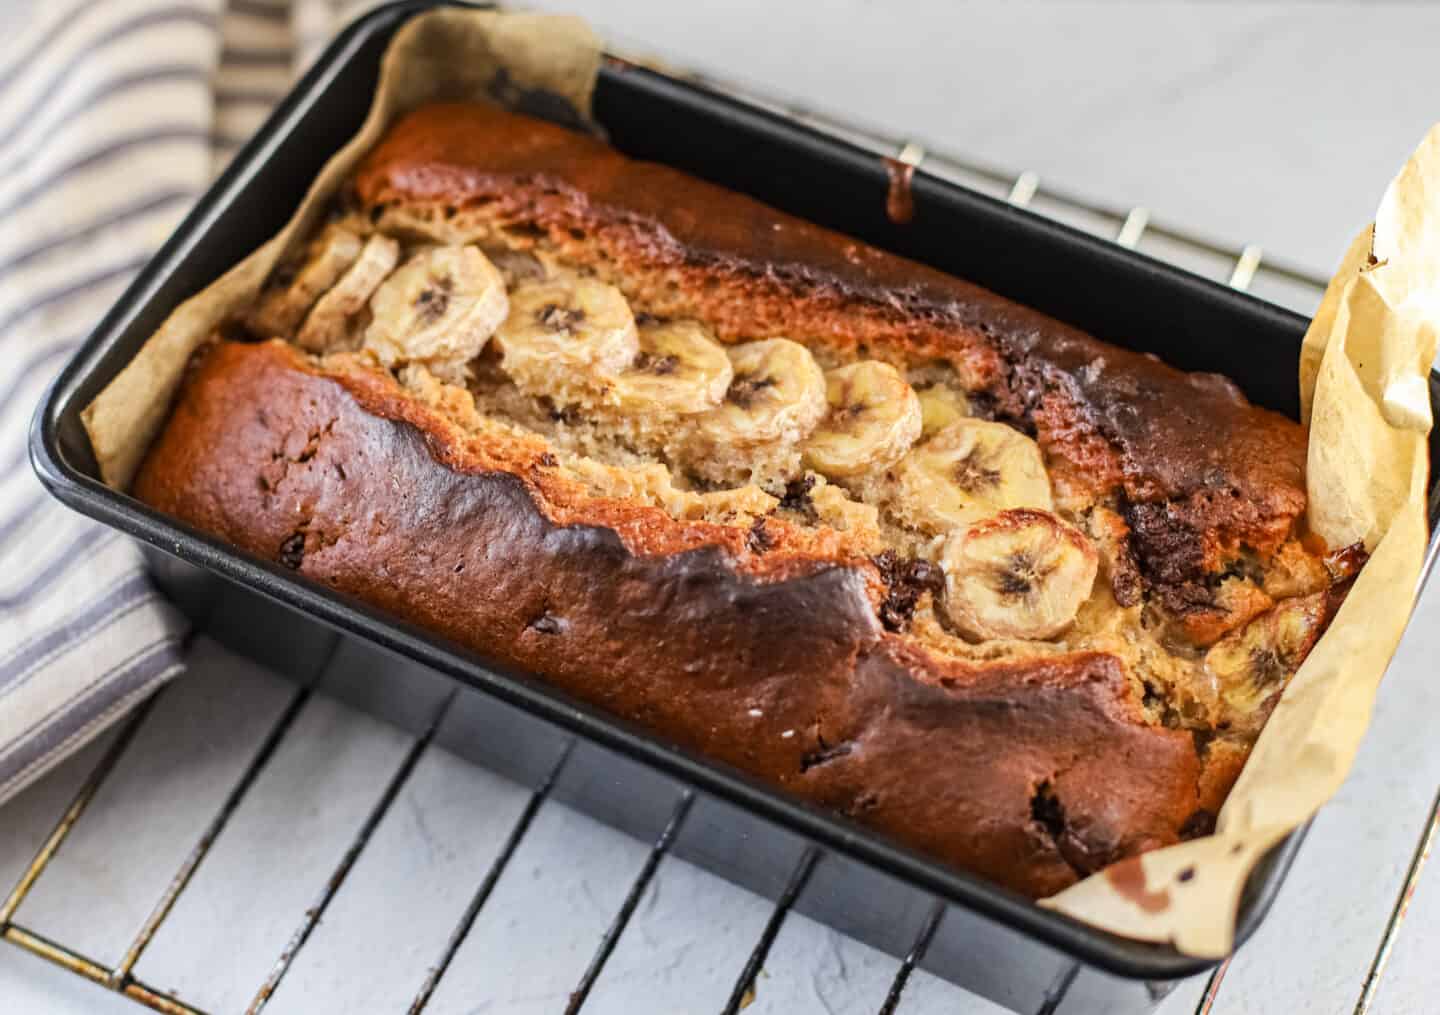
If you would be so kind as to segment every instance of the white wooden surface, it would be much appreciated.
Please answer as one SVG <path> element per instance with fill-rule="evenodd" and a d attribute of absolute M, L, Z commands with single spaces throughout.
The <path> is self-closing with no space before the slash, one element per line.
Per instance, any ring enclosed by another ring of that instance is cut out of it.
<path fill-rule="evenodd" d="M 1034 169 L 1071 190 L 1120 203 L 1146 204 L 1184 225 L 1239 243 L 1254 241 L 1321 270 L 1332 262 L 1424 125 L 1440 116 L 1439 9 L 1420 5 L 998 4 L 835 2 L 685 5 L 629 0 L 561 3 L 539 5 L 583 10 L 616 36 L 841 113 L 881 123 L 999 165 Z M 1354 1009 L 1440 777 L 1440 747 L 1429 730 L 1440 709 L 1440 590 L 1431 589 L 1390 671 L 1356 772 L 1316 823 L 1269 921 L 1229 967 L 1215 1012 L 1340 1012 Z M 217 1011 L 237 1010 L 254 993 L 408 747 L 409 737 L 322 697 L 311 701 L 139 964 L 140 978 Z M 169 691 L 18 917 L 24 923 L 109 961 L 119 956 L 291 693 L 288 685 L 202 641 L 189 677 Z M 271 1002 L 281 1012 L 395 1011 L 414 993 L 527 795 L 495 776 L 434 750 L 424 756 Z M 436 994 L 431 1011 L 558 1012 L 648 849 L 547 802 Z M 588 1011 L 665 1012 L 717 1011 L 770 911 L 767 903 L 667 857 L 595 988 Z M 752 1012 L 875 1012 L 898 963 L 795 915 L 776 939 Z M 1440 873 L 1422 879 L 1371 1010 L 1390 1013 L 1434 1012 L 1440 984 Z M 134 1006 L 8 946 L 0 945 L 0 1012 L 131 1012 Z M 72 760 L 0 812 L 0 892 L 7 890 L 104 745 Z M 997 1007 L 917 972 L 900 1012 L 991 1012 Z M 1193 1012 L 1205 985 L 1184 983 L 1160 1009 L 1166 1015 Z"/>

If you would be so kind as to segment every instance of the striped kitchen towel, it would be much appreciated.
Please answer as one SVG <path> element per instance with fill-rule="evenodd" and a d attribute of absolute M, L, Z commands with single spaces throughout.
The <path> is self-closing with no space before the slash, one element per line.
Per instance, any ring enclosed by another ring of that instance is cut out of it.
<path fill-rule="evenodd" d="M 126 538 L 64 509 L 45 495 L 26 462 L 27 423 L 48 382 L 229 157 L 259 123 L 333 31 L 369 4 L 298 0 L 57 0 L 43 4 L 0 0 L 0 217 L 0 352 L 0 706 L 0 802 L 96 735 L 184 667 L 184 621 L 151 586 L 137 548 Z"/>

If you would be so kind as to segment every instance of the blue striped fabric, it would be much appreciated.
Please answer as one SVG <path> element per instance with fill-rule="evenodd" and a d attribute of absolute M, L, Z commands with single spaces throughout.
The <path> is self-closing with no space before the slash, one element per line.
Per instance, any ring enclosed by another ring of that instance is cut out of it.
<path fill-rule="evenodd" d="M 339 24 L 370 4 L 320 0 L 61 0 L 35 5 L 0 45 L 0 258 L 0 604 L 0 802 L 97 734 L 184 667 L 185 623 L 151 586 L 138 550 L 128 539 L 65 510 L 47 498 L 26 463 L 27 422 L 47 383 L 223 164 L 262 121 L 299 69 Z"/>

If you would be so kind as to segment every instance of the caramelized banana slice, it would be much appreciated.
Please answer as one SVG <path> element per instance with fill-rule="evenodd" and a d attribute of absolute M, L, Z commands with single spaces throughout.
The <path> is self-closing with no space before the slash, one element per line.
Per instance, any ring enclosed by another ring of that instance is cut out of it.
<path fill-rule="evenodd" d="M 432 246 L 413 255 L 378 288 L 369 302 L 373 317 L 364 337 L 364 346 L 387 366 L 420 361 L 443 380 L 460 381 L 466 377 L 466 364 L 478 354 L 506 316 L 509 305 L 502 276 L 476 246 Z"/>
<path fill-rule="evenodd" d="M 1285 601 L 1253 620 L 1245 627 L 1226 636 L 1212 646 L 1205 656 L 1205 665 L 1218 682 L 1223 699 L 1243 717 L 1258 711 L 1272 696 L 1279 693 L 1298 668 L 1319 636 L 1326 612 L 1324 592 Z"/>
<path fill-rule="evenodd" d="M 913 449 L 895 468 L 898 498 L 897 513 L 922 530 L 939 533 L 974 522 L 1002 510 L 1024 507 L 1051 510 L 1053 506 L 1050 484 L 1037 443 L 1006 425 L 972 418 L 959 419 Z"/>
<path fill-rule="evenodd" d="M 1097 571 L 1097 553 L 1082 534 L 1049 512 L 1013 508 L 951 535 L 942 551 L 941 562 L 946 578 L 946 610 L 965 635 L 980 640 L 1000 638 L 1039 639 L 1054 637 L 1070 625 L 1091 592 Z"/>
<path fill-rule="evenodd" d="M 682 456 L 697 474 L 712 481 L 728 483 L 753 482 L 777 489 L 800 472 L 799 444 L 811 433 L 827 411 L 825 376 L 807 349 L 791 340 L 776 338 L 734 346 L 727 350 L 734 374 L 722 404 L 695 417 Z"/>
<path fill-rule="evenodd" d="M 666 415 L 684 415 L 702 411 L 718 404 L 724 397 L 733 377 L 731 362 L 724 349 L 700 323 L 692 321 L 644 323 L 638 327 L 639 353 L 626 369 L 611 380 L 611 399 L 622 411 L 634 413 L 660 413 Z"/>
<path fill-rule="evenodd" d="M 399 256 L 399 245 L 392 238 L 373 233 L 367 240 L 357 259 L 331 289 L 317 300 L 296 337 L 297 344 L 311 352 L 327 352 L 348 344 L 355 317 L 364 309 L 375 291 L 395 267 Z"/>
<path fill-rule="evenodd" d="M 898 461 L 917 439 L 921 429 L 921 406 L 915 393 L 892 365 L 874 361 L 862 361 L 826 372 L 828 414 L 804 446 L 804 462 L 806 466 L 831 477 L 850 477 L 887 469 Z"/>
<path fill-rule="evenodd" d="M 335 225 L 330 225 L 310 244 L 304 264 L 287 284 L 270 290 L 263 295 L 249 322 L 251 329 L 266 337 L 286 337 L 291 336 L 322 294 L 333 286 L 360 256 L 364 243 L 358 234 Z"/>
<path fill-rule="evenodd" d="M 502 368 L 521 390 L 533 395 L 547 395 L 563 404 L 590 400 L 604 375 L 620 374 L 635 360 L 639 352 L 637 330 L 630 307 L 618 289 L 595 279 L 566 273 L 552 278 L 517 285 L 510 296 L 510 311 L 495 338 L 502 354 Z"/>
<path fill-rule="evenodd" d="M 777 338 L 738 345 L 727 350 L 734 374 L 722 404 L 698 419 L 700 431 L 716 444 L 751 446 L 779 441 L 797 443 L 812 431 L 827 411 L 825 377 L 808 350 L 793 341 Z"/>
<path fill-rule="evenodd" d="M 916 390 L 922 414 L 922 439 L 928 439 L 958 420 L 970 417 L 971 413 L 969 402 L 964 393 L 945 384 L 936 384 Z"/>

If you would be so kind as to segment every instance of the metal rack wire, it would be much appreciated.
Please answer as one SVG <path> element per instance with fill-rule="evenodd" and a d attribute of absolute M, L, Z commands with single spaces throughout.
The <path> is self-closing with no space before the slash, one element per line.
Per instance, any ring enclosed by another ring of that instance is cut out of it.
<path fill-rule="evenodd" d="M 950 180 L 980 189 L 1102 235 L 1127 248 L 1136 248 L 1151 237 L 1226 265 L 1228 285 L 1244 290 L 1265 277 L 1283 282 L 1299 309 L 1310 310 L 1324 288 L 1324 280 L 1305 269 L 1266 257 L 1258 246 L 1231 247 L 1165 224 L 1145 208 L 1108 205 L 1045 187 L 1034 172 L 1010 173 L 903 138 L 860 126 L 700 75 L 689 75 L 692 80 L 836 137 Z M 314 693 L 313 680 L 297 689 L 202 832 L 119 961 L 109 966 L 60 941 L 51 940 L 16 920 L 18 911 L 153 710 L 154 697 L 131 716 L 83 783 L 0 908 L 0 938 L 158 1012 L 195 1014 L 196 1008 L 135 976 L 136 964 Z M 246 1009 L 256 1014 L 265 1008 L 433 739 L 457 697 L 453 691 L 441 703 L 401 760 Z M 568 746 L 530 796 L 408 1007 L 411 1013 L 423 1012 L 571 756 Z M 580 1012 L 691 809 L 693 793 L 684 789 L 569 999 L 567 1013 Z M 794 903 L 824 854 L 813 846 L 802 854 L 749 955 L 722 1011 L 728 1014 L 742 1009 L 753 995 L 755 978 Z M 1440 824 L 1440 799 L 1438 795 L 1374 959 L 1357 1011 L 1366 1012 Z M 898 1010 L 906 985 L 945 916 L 944 904 L 935 902 L 896 973 L 880 1011 L 884 1015 Z M 1227 967 L 1222 965 L 1213 974 L 1196 1010 L 1199 1015 L 1212 1010 Z M 651 63 L 634 57 L 614 58 L 636 63 Z"/>

